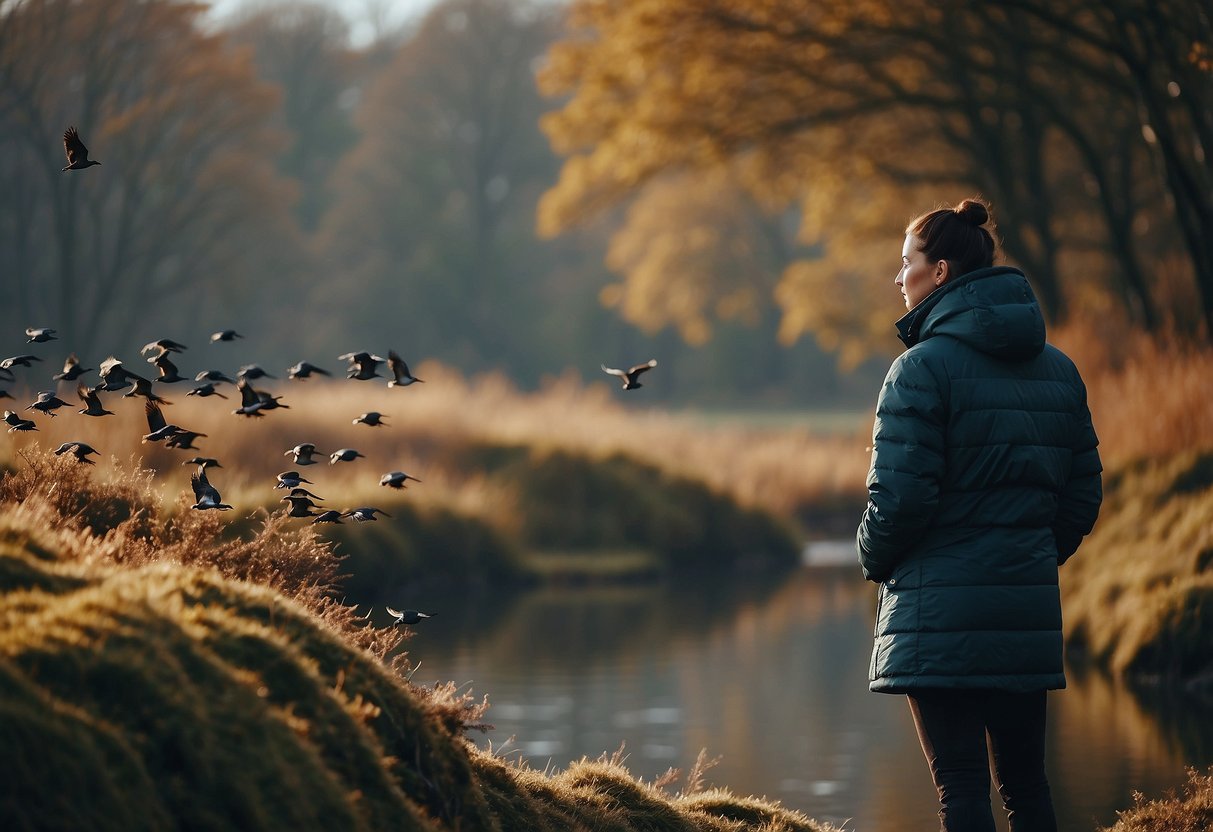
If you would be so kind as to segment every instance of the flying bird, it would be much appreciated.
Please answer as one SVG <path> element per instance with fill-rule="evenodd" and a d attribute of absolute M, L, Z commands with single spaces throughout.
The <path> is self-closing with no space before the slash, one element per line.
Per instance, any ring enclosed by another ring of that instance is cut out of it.
<path fill-rule="evenodd" d="M 280 403 L 281 396 L 274 396 L 267 392 L 256 390 L 249 382 L 246 377 L 241 377 L 237 385 L 242 397 L 242 406 L 232 412 L 235 414 L 260 417 L 265 410 L 281 408 L 289 409 L 289 406 Z"/>
<path fill-rule="evenodd" d="M 130 378 L 136 376 L 125 368 L 121 360 L 111 355 L 101 363 L 98 372 L 102 382 L 97 389 L 107 391 L 114 391 L 121 390 L 130 384 Z"/>
<path fill-rule="evenodd" d="M 312 524 L 325 523 L 334 523 L 341 524 L 342 513 L 336 510 L 326 510 L 314 516 Z"/>
<path fill-rule="evenodd" d="M 360 507 L 346 512 L 342 516 L 351 517 L 357 521 L 362 522 L 373 521 L 377 520 L 376 513 L 381 514 L 388 518 L 392 516 L 384 511 L 375 507 Z"/>
<path fill-rule="evenodd" d="M 49 328 L 26 328 L 25 333 L 28 339 L 27 343 L 42 343 L 53 340 L 58 340 L 55 334 L 57 330 Z"/>
<path fill-rule="evenodd" d="M 287 497 L 292 498 L 298 498 L 302 497 L 322 501 L 324 501 L 325 498 L 319 496 L 302 487 L 297 486 L 292 488 Z"/>
<path fill-rule="evenodd" d="M 403 360 L 395 351 L 389 351 L 388 366 L 394 377 L 393 379 L 388 381 L 388 387 L 401 386 L 408 386 L 417 382 L 423 382 L 424 380 L 417 378 L 411 374 L 406 363 Z"/>
<path fill-rule="evenodd" d="M 273 486 L 276 489 L 297 489 L 301 483 L 306 483 L 309 485 L 315 485 L 312 480 L 300 478 L 300 472 L 294 471 L 285 471 L 282 473 L 278 474 L 278 485 Z"/>
<path fill-rule="evenodd" d="M 301 361 L 287 369 L 288 378 L 293 380 L 298 379 L 306 379 L 315 374 L 330 376 L 329 371 L 323 369 L 306 361 Z"/>
<path fill-rule="evenodd" d="M 249 364 L 241 366 L 237 373 L 238 379 L 250 381 L 265 377 L 272 378 L 277 378 L 256 364 Z"/>
<path fill-rule="evenodd" d="M 216 390 L 214 382 L 209 382 L 204 384 L 196 386 L 185 395 L 190 396 L 207 397 L 216 396 L 225 399 L 229 398 L 225 395 L 220 393 Z"/>
<path fill-rule="evenodd" d="M 347 379 L 367 380 L 381 376 L 376 371 L 378 366 L 383 363 L 385 359 L 364 351 L 343 354 L 337 358 L 350 362 L 347 372 Z"/>
<path fill-rule="evenodd" d="M 36 400 L 25 408 L 27 410 L 36 410 L 52 417 L 57 415 L 53 412 L 60 407 L 66 406 L 68 403 L 59 398 L 52 392 L 40 392 Z"/>
<path fill-rule="evenodd" d="M 218 490 L 210 484 L 203 469 L 191 475 L 191 484 L 196 502 L 190 508 L 201 510 L 212 509 L 229 510 L 234 507 L 222 502 Z"/>
<path fill-rule="evenodd" d="M 165 443 L 166 447 L 184 450 L 198 449 L 192 444 L 195 439 L 208 436 L 207 434 L 181 429 L 175 433 L 168 437 Z"/>
<path fill-rule="evenodd" d="M 126 371 L 125 372 L 125 379 L 131 383 L 129 389 L 123 394 L 123 398 L 139 396 L 143 396 L 149 401 L 167 405 L 171 403 L 154 393 L 151 386 L 152 382 L 148 379 L 142 376 Z"/>
<path fill-rule="evenodd" d="M 139 351 L 142 356 L 154 351 L 161 355 L 168 352 L 180 352 L 188 349 L 185 345 L 168 338 L 147 343 Z M 154 359 L 149 359 L 149 363 L 154 363 Z"/>
<path fill-rule="evenodd" d="M 5 410 L 3 420 L 10 426 L 7 432 L 26 431 L 33 431 L 38 430 L 34 422 L 23 418 L 18 414 L 10 410 Z"/>
<path fill-rule="evenodd" d="M 0 360 L 0 368 L 8 370 L 15 366 L 32 367 L 32 361 L 43 361 L 40 357 L 33 355 L 17 355 Z"/>
<path fill-rule="evenodd" d="M 170 351 L 166 350 L 147 360 L 156 366 L 159 371 L 159 375 L 156 381 L 163 383 L 173 383 L 188 380 L 180 375 L 176 366 L 169 358 Z"/>
<path fill-rule="evenodd" d="M 641 374 L 657 366 L 657 359 L 652 359 L 645 363 L 634 366 L 625 371 L 620 369 L 611 368 L 601 365 L 602 370 L 607 373 L 622 378 L 624 381 L 622 389 L 629 390 L 638 388 L 643 386 L 638 379 Z"/>
<path fill-rule="evenodd" d="M 365 456 L 355 449 L 350 448 L 346 448 L 335 451 L 330 456 L 330 465 L 335 464 L 340 461 L 343 462 L 350 462 L 358 458 L 365 458 Z"/>
<path fill-rule="evenodd" d="M 363 414 L 351 421 L 354 424 L 363 424 L 374 427 L 375 426 L 386 425 L 387 423 L 382 421 L 384 414 L 375 411 L 371 411 Z"/>
<path fill-rule="evenodd" d="M 422 482 L 417 478 L 400 471 L 394 471 L 383 475 L 380 480 L 379 485 L 398 489 L 402 488 L 406 488 L 406 480 L 413 480 L 418 482 Z"/>
<path fill-rule="evenodd" d="M 156 403 L 149 399 L 145 403 L 145 413 L 150 432 L 142 437 L 142 442 L 159 442 L 184 431 L 177 425 L 167 423 L 160 408 Z"/>
<path fill-rule="evenodd" d="M 114 415 L 114 412 L 105 409 L 101 403 L 97 390 L 88 387 L 82 383 L 78 383 L 77 388 L 77 394 L 81 401 L 85 403 L 85 408 L 78 410 L 78 413 L 88 416 L 98 417 L 106 415 Z"/>
<path fill-rule="evenodd" d="M 205 472 L 208 467 L 212 467 L 219 468 L 223 467 L 217 459 L 197 456 L 192 458 L 181 463 L 183 465 L 198 465 L 201 471 Z"/>
<path fill-rule="evenodd" d="M 213 333 L 210 337 L 211 343 L 226 342 L 230 342 L 238 338 L 244 337 L 233 329 L 225 329 Z"/>
<path fill-rule="evenodd" d="M 200 372 L 196 375 L 194 380 L 198 382 L 226 383 L 235 384 L 236 380 L 229 377 L 221 371 L 211 369 Z"/>
<path fill-rule="evenodd" d="M 295 464 L 300 465 L 308 465 L 317 464 L 317 461 L 312 458 L 313 455 L 318 453 L 323 454 L 323 452 L 317 450 L 316 446 L 312 443 L 300 443 L 287 451 L 282 455 L 293 455 Z"/>
<path fill-rule="evenodd" d="M 291 494 L 281 498 L 280 502 L 288 502 L 290 505 L 286 516 L 293 517 L 316 517 L 320 514 L 312 509 L 318 508 L 307 495 L 295 495 Z"/>
<path fill-rule="evenodd" d="M 387 612 L 396 619 L 397 624 L 413 625 L 417 624 L 420 620 L 434 617 L 437 613 L 426 613 L 410 609 L 399 611 L 390 607 L 386 607 Z"/>
<path fill-rule="evenodd" d="M 93 460 L 89 459 L 87 455 L 99 453 L 87 443 L 76 441 L 62 443 L 53 453 L 57 456 L 70 452 L 78 461 L 90 465 L 95 464 Z"/>
<path fill-rule="evenodd" d="M 81 140 L 75 127 L 71 126 L 64 131 L 63 138 L 64 147 L 68 165 L 61 171 L 80 170 L 91 166 L 100 165 L 99 161 L 88 159 L 89 151 Z"/>
<path fill-rule="evenodd" d="M 54 375 L 52 378 L 57 381 L 73 381 L 77 379 L 86 372 L 90 372 L 92 368 L 83 368 L 74 352 L 67 357 L 64 363 L 62 372 Z"/>

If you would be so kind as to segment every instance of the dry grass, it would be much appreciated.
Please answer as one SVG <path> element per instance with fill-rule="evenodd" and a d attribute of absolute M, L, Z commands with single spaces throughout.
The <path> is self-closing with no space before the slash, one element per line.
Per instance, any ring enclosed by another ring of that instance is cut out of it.
<path fill-rule="evenodd" d="M 1100 832 L 1206 832 L 1213 827 L 1213 770 L 1208 774 L 1201 774 L 1194 769 L 1189 771 L 1189 780 L 1181 794 L 1170 794 L 1159 800 L 1147 800 L 1143 794 L 1135 794 L 1135 806 L 1122 812 L 1114 826 Z"/>

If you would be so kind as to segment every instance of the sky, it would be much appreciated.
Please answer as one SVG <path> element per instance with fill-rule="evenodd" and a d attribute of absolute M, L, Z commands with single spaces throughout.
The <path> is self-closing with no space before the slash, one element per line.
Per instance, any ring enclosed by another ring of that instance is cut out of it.
<path fill-rule="evenodd" d="M 392 27 L 423 15 L 429 8 L 436 4 L 439 0 L 314 0 L 340 12 L 350 21 L 352 45 L 357 46 L 365 45 L 372 37 L 372 29 L 368 21 L 372 10 L 382 10 L 386 20 Z M 211 16 L 218 21 L 244 6 L 277 5 L 276 0 L 211 0 Z"/>

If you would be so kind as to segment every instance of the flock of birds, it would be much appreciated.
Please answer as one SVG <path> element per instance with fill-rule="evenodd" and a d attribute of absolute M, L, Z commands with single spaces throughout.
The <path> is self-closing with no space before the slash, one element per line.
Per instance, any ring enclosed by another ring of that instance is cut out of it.
<path fill-rule="evenodd" d="M 94 369 L 84 367 L 74 353 L 68 356 L 61 371 L 51 377 L 56 382 L 76 382 L 75 393 L 84 406 L 76 412 L 90 418 L 114 415 L 102 402 L 102 395 L 122 391 L 122 398 L 143 397 L 148 431 L 141 440 L 181 450 L 198 450 L 194 442 L 206 434 L 168 422 L 161 407 L 170 403 L 158 393 L 155 384 L 166 385 L 190 381 L 180 373 L 174 357 L 188 349 L 184 344 L 165 338 L 148 343 L 139 351 L 157 371 L 155 379 L 135 373 L 111 354 L 96 370 L 100 381 L 91 387 L 81 379 Z M 241 399 L 233 414 L 258 419 L 274 409 L 289 408 L 279 396 L 253 386 L 261 378 L 276 378 L 256 364 L 242 365 L 233 378 L 218 370 L 209 369 L 196 373 L 188 396 L 228 398 L 218 385 L 233 384 Z M 280 472 L 274 488 L 288 490 L 280 501 L 288 503 L 287 516 L 311 519 L 312 524 L 339 523 L 345 518 L 365 523 L 390 514 L 372 505 L 340 511 L 316 504 L 323 499 L 303 486 L 315 485 L 296 469 Z M 338 358 L 348 362 L 346 379 L 365 381 L 387 377 L 387 387 L 407 387 L 424 381 L 411 373 L 405 361 L 393 350 L 384 358 L 366 351 L 344 353 Z M 181 464 L 197 466 L 190 479 L 194 500 L 192 510 L 231 510 L 207 475 L 207 469 L 223 467 L 216 458 L 195 456 Z M 67 163 L 63 171 L 77 171 L 102 164 L 93 159 L 74 126 L 62 134 Z M 604 372 L 621 379 L 624 391 L 642 387 L 639 376 L 658 365 L 655 359 L 624 370 L 600 365 Z M 16 381 L 15 367 L 31 368 L 43 359 L 35 354 L 19 354 L 0 360 L 0 384 Z M 58 396 L 57 389 L 38 393 L 36 400 L 23 409 L 52 417 L 69 403 Z M 55 455 L 70 454 L 81 463 L 91 465 L 98 451 L 83 441 L 67 441 L 54 450 Z M 300 443 L 284 452 L 299 468 L 315 464 L 323 453 L 312 443 Z M 287 379 L 300 380 L 332 374 L 305 360 L 287 369 Z M 36 422 L 13 410 L 3 411 L 9 433 L 38 430 Z M 379 485 L 400 490 L 419 478 L 398 470 L 382 474 Z M 54 328 L 26 328 L 27 344 L 42 344 L 59 339 Z M 399 624 L 413 625 L 433 614 L 386 608 Z M 330 466 L 366 457 L 354 448 L 341 448 L 327 455 Z M 370 427 L 387 426 L 384 414 L 370 410 L 352 421 Z M 231 342 L 242 337 L 236 330 L 224 329 L 211 334 L 211 343 Z M 7 389 L 0 389 L 0 399 L 13 398 Z M 380 375 L 378 369 L 386 363 L 390 377 Z"/>

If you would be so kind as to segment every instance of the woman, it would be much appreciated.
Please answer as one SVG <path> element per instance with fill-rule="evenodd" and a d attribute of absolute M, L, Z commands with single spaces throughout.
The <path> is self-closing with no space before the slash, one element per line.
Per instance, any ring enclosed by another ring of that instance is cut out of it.
<path fill-rule="evenodd" d="M 866 509 L 857 532 L 858 555 L 866 578 L 879 583 L 878 613 L 870 672 L 871 691 L 905 694 L 939 795 L 944 832 L 995 831 L 989 796 L 990 759 L 1012 832 L 1051 832 L 1057 829 L 1044 764 L 1046 691 L 1065 687 L 1058 570 L 1093 527 L 1102 497 L 1101 468 L 1083 382 L 1071 360 L 1047 343 L 1041 311 L 1025 276 L 1014 268 L 993 266 L 994 247 L 986 204 L 972 199 L 922 215 L 908 225 L 897 279 L 908 311 L 896 324 L 907 349 L 891 366 L 878 399 Z"/>

